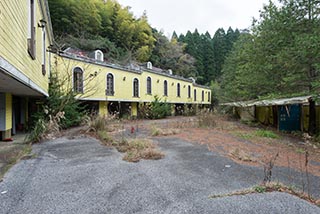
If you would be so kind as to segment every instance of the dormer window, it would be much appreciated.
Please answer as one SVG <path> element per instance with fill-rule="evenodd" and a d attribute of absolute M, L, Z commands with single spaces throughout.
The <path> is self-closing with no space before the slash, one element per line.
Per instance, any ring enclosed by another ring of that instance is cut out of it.
<path fill-rule="evenodd" d="M 147 62 L 147 69 L 153 70 L 152 69 L 152 63 L 151 62 Z"/>
<path fill-rule="evenodd" d="M 100 50 L 96 50 L 94 53 L 95 60 L 103 62 L 104 60 L 104 55 L 102 51 Z"/>

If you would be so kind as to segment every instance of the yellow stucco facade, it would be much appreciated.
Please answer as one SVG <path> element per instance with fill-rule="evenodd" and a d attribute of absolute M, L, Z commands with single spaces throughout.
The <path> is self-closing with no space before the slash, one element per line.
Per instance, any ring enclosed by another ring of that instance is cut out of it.
<path fill-rule="evenodd" d="M 94 57 L 100 56 L 100 60 L 74 55 L 69 55 L 65 52 L 57 54 L 50 51 L 54 41 L 48 5 L 47 0 L 6 0 L 0 2 L 0 130 L 0 138 L 4 136 L 8 138 L 18 130 L 27 125 L 29 115 L 40 108 L 43 98 L 48 97 L 49 80 L 52 72 L 56 72 L 65 89 L 74 88 L 75 84 L 79 84 L 75 90 L 79 90 L 78 99 L 92 105 L 92 109 L 97 109 L 99 114 L 105 116 L 109 111 L 109 105 L 121 109 L 126 108 L 125 113 L 134 117 L 138 115 L 140 104 L 152 102 L 155 96 L 166 102 L 174 104 L 188 104 L 203 105 L 210 104 L 210 89 L 196 84 L 193 80 L 176 76 L 164 71 L 155 70 L 151 68 L 140 66 L 133 68 L 124 67 L 103 62 L 102 51 L 95 52 Z M 108 76 L 112 78 L 112 82 L 106 80 Z M 78 76 L 74 75 L 76 69 Z"/>
<path fill-rule="evenodd" d="M 11 133 L 15 133 L 17 124 L 15 122 L 19 123 L 19 127 L 21 127 L 21 122 L 26 123 L 25 117 L 28 116 L 28 106 L 24 103 L 27 97 L 43 97 L 48 96 L 48 87 L 50 71 L 50 54 L 47 49 L 53 42 L 53 35 L 47 0 L 9 0 L 7 1 L 0 1 L 0 95 L 5 98 L 5 107 L 0 115 L 0 124 L 6 124 L 0 128 L 0 138 L 10 139 Z"/>
<path fill-rule="evenodd" d="M 79 100 L 98 101 L 138 102 L 152 102 L 155 96 L 157 96 L 163 101 L 176 104 L 211 104 L 210 95 L 211 91 L 209 88 L 195 84 L 191 80 L 166 73 L 162 73 L 142 68 L 139 70 L 133 70 L 122 68 L 116 68 L 104 63 L 100 63 L 84 59 L 78 59 L 74 57 L 63 55 L 54 55 L 52 60 L 56 66 L 55 70 L 58 71 L 59 78 L 64 80 L 66 88 L 73 88 L 73 81 L 74 79 L 73 72 L 75 68 L 81 68 L 83 75 L 83 92 L 78 95 Z M 112 95 L 106 94 L 107 86 L 107 75 L 112 73 L 113 81 L 113 91 Z M 134 96 L 134 79 L 138 80 L 138 95 Z M 151 88 L 149 93 L 147 87 L 147 79 L 151 78 Z M 166 95 L 165 92 L 165 80 L 167 86 Z M 178 83 L 180 89 L 180 93 L 178 93 Z M 190 87 L 190 94 L 188 91 Z"/>

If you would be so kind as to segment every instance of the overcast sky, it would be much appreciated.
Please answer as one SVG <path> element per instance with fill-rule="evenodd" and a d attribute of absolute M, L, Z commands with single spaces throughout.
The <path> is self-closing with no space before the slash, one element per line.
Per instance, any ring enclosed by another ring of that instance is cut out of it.
<path fill-rule="evenodd" d="M 253 17 L 258 18 L 260 9 L 262 9 L 264 3 L 268 3 L 268 0 L 163 0 L 159 1 L 155 0 L 118 0 L 119 3 L 124 6 L 129 6 L 136 17 L 140 17 L 146 9 L 149 23 L 155 28 L 159 30 L 163 30 L 165 35 L 168 36 L 175 30 L 179 36 L 180 32 L 184 34 L 189 30 L 193 32 L 196 27 L 200 33 L 205 33 L 207 30 L 212 36 L 218 28 L 223 27 L 226 31 L 229 26 L 233 28 L 244 29 L 250 27 L 251 23 Z"/>

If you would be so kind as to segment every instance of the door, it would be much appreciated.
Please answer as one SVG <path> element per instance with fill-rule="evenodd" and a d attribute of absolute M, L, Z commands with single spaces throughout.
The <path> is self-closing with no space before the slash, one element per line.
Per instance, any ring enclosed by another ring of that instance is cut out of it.
<path fill-rule="evenodd" d="M 300 118 L 301 112 L 301 105 L 299 104 L 293 104 L 289 105 L 279 106 L 278 116 L 279 120 L 279 130 L 284 131 L 300 131 L 301 129 L 301 116 Z"/>

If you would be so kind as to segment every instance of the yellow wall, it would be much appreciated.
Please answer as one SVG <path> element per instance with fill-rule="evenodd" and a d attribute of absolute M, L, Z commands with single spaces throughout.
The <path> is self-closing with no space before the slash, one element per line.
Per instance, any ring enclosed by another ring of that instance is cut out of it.
<path fill-rule="evenodd" d="M 47 67 L 47 75 L 42 75 L 42 71 L 41 67 L 42 63 L 42 29 L 37 26 L 39 20 L 44 18 L 41 13 L 39 1 L 35 0 L 36 6 L 35 18 L 36 34 L 36 59 L 32 60 L 27 50 L 28 26 L 28 0 L 0 0 L 0 56 L 26 76 L 38 86 L 47 93 L 48 89 L 48 65 Z M 49 39 L 50 32 L 47 32 L 47 46 L 49 46 Z M 47 65 L 49 64 L 48 57 L 47 58 Z"/>
<path fill-rule="evenodd" d="M 309 127 L 309 106 L 303 106 L 302 109 L 302 119 L 303 127 L 303 131 L 308 131 Z M 316 124 L 317 130 L 320 130 L 320 106 L 316 106 Z"/>
<path fill-rule="evenodd" d="M 256 117 L 259 122 L 266 125 L 274 124 L 274 120 L 273 115 L 272 106 L 257 106 L 256 109 Z"/>
<path fill-rule="evenodd" d="M 57 70 L 59 73 L 59 78 L 65 80 L 69 83 L 64 86 L 72 89 L 72 70 L 76 67 L 80 67 L 84 72 L 84 94 L 79 95 L 79 99 L 89 100 L 112 101 L 141 102 L 150 102 L 154 100 L 154 96 L 156 95 L 164 101 L 165 100 L 170 103 L 186 103 L 207 104 L 211 104 L 208 101 L 208 93 L 211 93 L 209 89 L 199 86 L 187 81 L 146 71 L 138 72 L 132 72 L 113 68 L 102 65 L 95 64 L 56 55 L 54 55 L 52 63 L 57 65 Z M 106 86 L 106 77 L 108 73 L 112 73 L 114 77 L 114 96 L 105 96 Z M 139 97 L 133 97 L 133 81 L 136 77 L 139 81 Z M 151 76 L 152 82 L 152 95 L 147 94 L 147 77 Z M 168 96 L 164 96 L 164 82 L 166 79 L 168 83 Z M 180 83 L 180 97 L 177 96 L 177 84 Z M 188 85 L 191 85 L 191 98 L 188 98 Z M 197 99 L 195 102 L 193 97 L 195 88 L 197 91 Z M 202 103 L 202 89 L 204 92 L 204 100 Z"/>
<path fill-rule="evenodd" d="M 5 115 L 6 119 L 6 125 L 5 129 L 8 130 L 12 128 L 12 95 L 8 93 L 6 93 L 5 96 L 6 102 L 5 100 L 6 104 L 6 111 Z"/>

